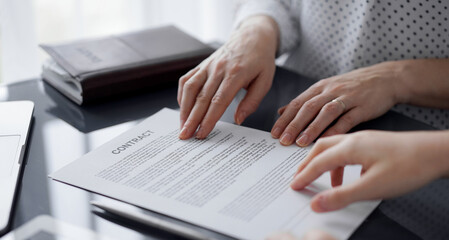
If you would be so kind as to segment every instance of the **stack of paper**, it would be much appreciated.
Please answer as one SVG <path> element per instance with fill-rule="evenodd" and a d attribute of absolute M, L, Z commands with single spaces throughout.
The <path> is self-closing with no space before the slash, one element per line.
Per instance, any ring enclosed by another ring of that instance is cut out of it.
<path fill-rule="evenodd" d="M 274 232 L 289 231 L 300 237 L 310 229 L 321 229 L 341 239 L 347 238 L 377 205 L 379 201 L 370 201 L 353 204 L 342 210 L 330 213 L 318 214 L 311 211 L 309 203 L 313 195 L 322 190 L 330 187 L 329 175 L 324 175 L 308 188 L 300 192 L 293 191 L 289 186 L 298 165 L 310 149 L 294 146 L 282 146 L 266 132 L 225 123 L 219 122 L 208 138 L 204 140 L 192 139 L 183 141 L 178 139 L 179 129 L 179 112 L 165 108 L 135 127 L 51 175 L 53 179 L 95 192 L 186 221 L 234 237 L 248 239 L 262 239 Z M 345 182 L 359 178 L 360 168 L 351 167 L 345 170 Z"/>

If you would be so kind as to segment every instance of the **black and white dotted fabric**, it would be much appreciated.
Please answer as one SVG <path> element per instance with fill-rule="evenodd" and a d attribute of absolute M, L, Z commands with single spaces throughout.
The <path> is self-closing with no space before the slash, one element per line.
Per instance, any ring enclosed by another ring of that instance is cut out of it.
<path fill-rule="evenodd" d="M 236 26 L 247 17 L 258 14 L 265 14 L 274 18 L 280 27 L 280 46 L 278 53 L 290 53 L 285 66 L 306 76 L 316 79 L 321 79 L 340 74 L 359 68 L 390 60 L 437 58 L 449 58 L 449 1 L 425 0 L 367 0 L 363 1 L 347 0 L 334 1 L 330 0 L 294 0 L 290 1 L 282 0 L 255 0 L 245 2 L 241 7 L 237 15 Z M 392 108 L 401 113 L 431 125 L 439 129 L 449 129 L 449 110 L 423 108 L 405 105 L 399 105 Z"/>
<path fill-rule="evenodd" d="M 449 199 L 449 179 L 440 179 L 429 184 L 418 190 L 397 198 L 383 201 L 379 207 L 382 212 L 392 219 L 393 219 L 423 239 L 428 240 L 445 240 L 449 239 L 449 211 L 448 207 Z"/>
<path fill-rule="evenodd" d="M 277 54 L 290 53 L 285 66 L 306 76 L 317 79 L 321 79 L 340 74 L 359 68 L 390 60 L 438 58 L 449 58 L 449 0 L 367 0 L 363 1 L 347 0 L 250 0 L 244 2 L 237 13 L 235 26 L 237 26 L 247 17 L 259 14 L 269 15 L 277 22 L 280 29 L 280 45 Z M 447 202 L 449 198 L 449 180 L 439 180 L 415 192 L 395 199 L 384 201 L 379 207 L 385 214 L 423 239 L 449 239 L 449 211 Z M 394 110 L 440 129 L 449 129 L 449 110 L 421 108 L 402 104 L 394 107 Z"/>

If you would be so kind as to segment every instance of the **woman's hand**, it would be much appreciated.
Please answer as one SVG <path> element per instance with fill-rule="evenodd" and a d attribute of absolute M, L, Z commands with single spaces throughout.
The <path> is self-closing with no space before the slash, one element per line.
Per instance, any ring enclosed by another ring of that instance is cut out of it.
<path fill-rule="evenodd" d="M 338 134 L 345 133 L 358 124 L 381 115 L 387 111 L 395 104 L 400 101 L 400 89 L 398 89 L 398 73 L 400 70 L 400 62 L 387 62 L 360 69 L 341 75 L 322 80 L 318 82 L 302 93 L 288 104 L 278 111 L 281 115 L 273 127 L 271 133 L 274 138 L 279 138 L 282 145 L 290 145 L 295 141 L 300 146 L 307 146 L 313 141 L 333 122 L 337 119 L 339 120 L 322 135 L 327 136 Z"/>
<path fill-rule="evenodd" d="M 299 167 L 291 186 L 295 190 L 300 190 L 306 187 L 326 171 L 331 171 L 331 181 L 334 188 L 322 192 L 313 197 L 311 203 L 312 209 L 317 212 L 325 212 L 340 209 L 355 201 L 388 198 L 395 197 L 419 188 L 437 178 L 449 176 L 449 131 L 429 132 L 409 132 L 399 133 L 376 131 L 364 131 L 350 134 L 328 137 L 318 140 Z M 347 165 L 362 165 L 361 178 L 350 184 L 342 186 L 343 168 Z"/>
<path fill-rule="evenodd" d="M 180 113 L 181 131 L 179 137 L 184 140 L 192 137 L 197 129 L 196 137 L 201 139 L 207 137 L 230 103 L 240 89 L 244 88 L 248 90 L 246 95 L 237 108 L 235 115 L 235 122 L 241 124 L 247 116 L 254 112 L 263 98 L 271 87 L 275 69 L 275 55 L 278 43 L 278 29 L 276 23 L 268 16 L 254 16 L 244 21 L 236 32 L 234 32 L 229 41 L 195 68 L 180 78 L 177 99 L 180 106 Z"/>

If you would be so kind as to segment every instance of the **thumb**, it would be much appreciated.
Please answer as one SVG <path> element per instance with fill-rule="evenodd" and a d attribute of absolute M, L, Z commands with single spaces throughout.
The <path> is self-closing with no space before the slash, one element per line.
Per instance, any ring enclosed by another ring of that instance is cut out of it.
<path fill-rule="evenodd" d="M 253 82 L 249 85 L 248 90 L 245 96 L 239 104 L 236 111 L 235 116 L 235 122 L 240 125 L 249 115 L 256 111 L 260 103 L 269 90 L 271 86 L 271 81 L 269 81 L 268 77 L 261 73 Z"/>
<path fill-rule="evenodd" d="M 313 211 L 318 212 L 327 212 L 337 210 L 345 207 L 351 203 L 355 201 L 351 196 L 351 195 L 345 187 L 337 187 L 332 189 L 324 191 L 318 194 L 312 199 L 311 203 L 311 207 Z"/>
<path fill-rule="evenodd" d="M 365 175 L 358 179 L 354 182 L 350 184 L 336 187 L 324 191 L 318 194 L 312 199 L 311 203 L 311 207 L 313 211 L 318 212 L 325 212 L 337 210 L 343 208 L 352 203 L 363 200 L 376 199 L 380 198 L 382 194 L 378 192 L 378 186 L 376 186 L 376 175 L 371 172 L 367 172 Z"/>

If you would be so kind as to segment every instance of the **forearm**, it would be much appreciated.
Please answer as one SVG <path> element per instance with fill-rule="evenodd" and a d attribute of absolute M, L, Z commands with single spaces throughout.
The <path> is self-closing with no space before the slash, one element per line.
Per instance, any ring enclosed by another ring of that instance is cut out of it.
<path fill-rule="evenodd" d="M 411 147 L 413 147 L 414 152 L 413 156 L 422 160 L 422 169 L 428 168 L 432 171 L 435 178 L 449 177 L 449 130 L 444 131 L 419 132 L 411 136 L 407 136 L 407 138 L 415 140 L 415 145 Z"/>
<path fill-rule="evenodd" d="M 441 108 L 449 108 L 449 59 L 421 59 L 419 60 L 405 60 L 390 62 L 389 63 L 394 64 L 396 69 L 396 76 L 395 87 L 397 94 L 398 103 L 405 103 L 419 106 Z"/>

